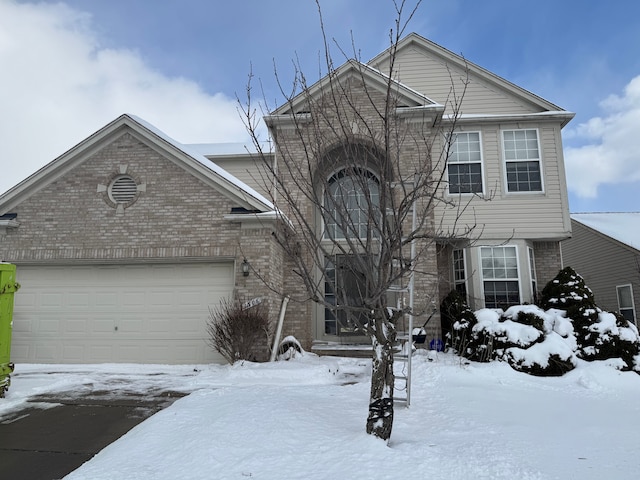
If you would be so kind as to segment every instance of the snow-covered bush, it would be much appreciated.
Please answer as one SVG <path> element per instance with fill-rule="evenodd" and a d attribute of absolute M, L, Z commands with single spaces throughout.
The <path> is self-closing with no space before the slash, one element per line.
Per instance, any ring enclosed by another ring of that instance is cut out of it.
<path fill-rule="evenodd" d="M 578 364 L 573 350 L 561 336 L 555 332 L 550 332 L 544 336 L 543 341 L 535 344 L 526 349 L 514 347 L 506 350 L 504 358 L 515 370 L 538 376 L 560 376 L 573 369 Z"/>
<path fill-rule="evenodd" d="M 640 338 L 636 327 L 618 314 L 603 312 L 596 304 L 593 293 L 585 283 L 583 278 L 570 267 L 566 267 L 551 281 L 545 287 L 541 296 L 541 307 L 546 308 L 563 309 L 572 325 L 575 342 L 574 350 L 579 358 L 589 361 L 595 360 L 622 359 L 621 365 L 623 369 L 640 371 L 640 366 L 638 362 L 640 354 Z"/>
<path fill-rule="evenodd" d="M 468 306 L 465 298 L 457 290 L 452 290 L 443 300 L 440 306 L 441 322 L 442 328 L 446 341 L 446 346 L 462 356 L 466 356 L 465 354 L 470 338 L 471 330 L 478 321 L 473 311 Z"/>
<path fill-rule="evenodd" d="M 607 312 L 599 312 L 597 321 L 588 326 L 587 332 L 578 355 L 585 360 L 605 360 L 613 358 L 620 358 L 624 361 L 623 370 L 639 370 L 636 358 L 640 352 L 640 340 L 636 326 L 625 319 L 621 315 Z"/>

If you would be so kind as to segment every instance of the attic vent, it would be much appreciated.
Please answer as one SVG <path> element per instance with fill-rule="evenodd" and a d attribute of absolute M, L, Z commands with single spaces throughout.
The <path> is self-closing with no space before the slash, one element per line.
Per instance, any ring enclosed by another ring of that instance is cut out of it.
<path fill-rule="evenodd" d="M 135 181 L 132 177 L 126 175 L 122 175 L 115 178 L 110 185 L 108 191 L 110 199 L 117 204 L 125 204 L 129 203 L 135 199 L 138 189 L 138 187 Z"/>

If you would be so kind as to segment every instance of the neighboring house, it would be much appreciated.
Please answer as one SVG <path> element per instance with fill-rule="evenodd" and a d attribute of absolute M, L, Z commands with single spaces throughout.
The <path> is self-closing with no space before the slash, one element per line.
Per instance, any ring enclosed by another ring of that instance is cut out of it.
<path fill-rule="evenodd" d="M 597 305 L 606 311 L 619 312 L 628 320 L 638 325 L 638 306 L 640 306 L 640 212 L 630 213 L 586 213 L 572 214 L 572 237 L 562 242 L 563 265 L 571 267 L 584 278 L 585 282 L 593 291 Z"/>
<path fill-rule="evenodd" d="M 207 344 L 206 322 L 209 306 L 234 293 L 245 299 L 260 298 L 273 321 L 279 316 L 282 298 L 279 294 L 301 294 L 300 283 L 272 234 L 278 222 L 268 180 L 252 150 L 239 145 L 182 145 L 140 119 L 124 114 L 0 197 L 0 259 L 17 264 L 21 290 L 16 297 L 13 350 L 14 362 L 134 362 L 199 363 L 221 360 Z M 466 294 L 472 307 L 500 307 L 534 300 L 536 291 L 556 274 L 561 267 L 560 244 L 571 233 L 562 147 L 561 130 L 574 115 L 413 33 L 399 42 L 396 61 L 398 115 L 428 127 L 438 122 L 452 122 L 450 90 L 464 91 L 454 142 L 432 223 L 443 240 L 423 257 L 414 293 L 418 303 L 435 306 L 454 288 Z M 362 341 L 323 308 L 310 302 L 288 304 L 282 333 L 296 336 L 306 349 Z M 280 107 L 265 118 L 275 142 L 275 152 L 266 156 L 267 162 L 299 147 L 290 127 L 298 115 L 307 115 L 302 97 Z M 383 73 L 390 54 L 386 50 L 366 65 L 351 61 L 337 69 L 334 82 L 357 78 L 374 92 L 388 81 Z M 428 327 L 428 341 L 442 337 L 437 315 Z M 308 95 L 322 97 L 326 78 L 310 88 Z M 421 153 L 401 145 L 402 159 Z M 442 148 L 443 139 L 435 138 L 435 148 Z M 321 156 L 332 154 L 328 144 Z"/>

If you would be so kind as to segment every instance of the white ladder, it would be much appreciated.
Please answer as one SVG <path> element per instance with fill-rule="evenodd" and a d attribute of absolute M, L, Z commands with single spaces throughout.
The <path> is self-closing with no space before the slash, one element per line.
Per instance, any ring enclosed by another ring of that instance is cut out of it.
<path fill-rule="evenodd" d="M 408 332 L 399 334 L 397 338 L 397 344 L 400 350 L 394 353 L 393 357 L 394 359 L 394 404 L 409 407 L 411 396 L 411 378 L 413 347 L 413 320 L 412 315 L 408 315 L 409 319 L 408 324 Z"/>

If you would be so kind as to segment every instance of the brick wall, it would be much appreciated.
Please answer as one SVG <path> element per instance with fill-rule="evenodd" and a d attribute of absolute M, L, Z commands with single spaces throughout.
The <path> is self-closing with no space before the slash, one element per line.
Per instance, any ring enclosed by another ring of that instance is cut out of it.
<path fill-rule="evenodd" d="M 542 291 L 546 284 L 554 278 L 562 267 L 561 251 L 560 250 L 560 242 L 534 242 L 534 249 L 535 263 L 538 287 L 538 291 Z"/>

